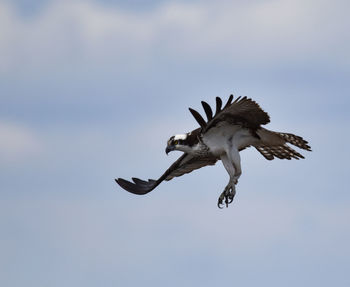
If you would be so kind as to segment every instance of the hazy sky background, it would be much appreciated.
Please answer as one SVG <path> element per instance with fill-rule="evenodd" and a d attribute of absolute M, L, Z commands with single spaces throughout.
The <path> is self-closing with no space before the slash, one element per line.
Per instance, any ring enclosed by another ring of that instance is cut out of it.
<path fill-rule="evenodd" d="M 349 1 L 284 0 L 264 1 L 168 1 L 0 0 L 0 286 L 215 286 L 220 284 L 240 286 L 350 286 L 350 263 L 349 122 L 350 38 Z M 313 152 L 302 152 L 307 159 L 298 161 L 267 161 L 254 149 L 242 152 L 242 173 L 235 201 L 228 209 L 220 210 L 215 206 L 218 198 L 229 178 L 221 163 L 162 184 L 146 197 L 135 196 L 119 188 L 114 181 L 115 177 L 157 178 L 181 153 L 164 154 L 166 141 L 172 134 L 186 132 L 197 127 L 187 108 L 201 109 L 200 100 L 214 104 L 216 95 L 226 99 L 230 93 L 253 98 L 269 113 L 272 121 L 266 128 L 301 135 L 310 142 Z"/>

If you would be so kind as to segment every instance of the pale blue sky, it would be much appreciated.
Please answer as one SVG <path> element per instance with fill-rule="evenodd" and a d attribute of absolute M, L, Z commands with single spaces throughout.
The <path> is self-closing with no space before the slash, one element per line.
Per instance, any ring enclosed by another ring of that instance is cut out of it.
<path fill-rule="evenodd" d="M 348 1 L 336 1 L 124 1 L 0 0 L 0 286 L 204 286 L 225 285 L 248 286 L 349 286 L 350 197 L 348 185 L 349 99 L 350 52 Z M 166 141 L 171 135 L 197 128 L 187 107 L 200 108 L 201 99 L 213 104 L 216 96 L 226 98 L 230 93 L 253 98 L 271 115 L 270 129 L 298 134 L 309 140 L 314 152 L 302 152 L 307 159 L 298 161 L 266 161 L 255 149 L 242 152 L 242 174 L 235 203 L 223 211 L 216 208 L 216 200 L 229 179 L 221 163 L 163 184 L 147 196 L 139 197 L 121 190 L 114 182 L 115 177 L 156 178 L 180 155 L 175 153 L 167 157 L 164 152 Z"/>

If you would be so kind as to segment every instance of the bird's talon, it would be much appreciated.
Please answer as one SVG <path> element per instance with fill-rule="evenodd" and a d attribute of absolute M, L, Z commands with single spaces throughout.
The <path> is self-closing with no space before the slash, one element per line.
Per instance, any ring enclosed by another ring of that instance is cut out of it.
<path fill-rule="evenodd" d="M 219 197 L 218 204 L 217 205 L 219 209 L 223 209 L 223 204 L 222 199 L 221 201 Z"/>
<path fill-rule="evenodd" d="M 223 208 L 223 204 L 224 194 L 223 192 L 218 199 L 218 203 L 217 204 L 218 208 L 222 209 Z"/>
<path fill-rule="evenodd" d="M 225 189 L 220 196 L 218 200 L 218 206 L 221 210 L 222 209 L 224 204 L 226 205 L 226 207 L 233 202 L 235 194 L 235 188 L 231 186 L 230 187 L 226 187 Z"/>

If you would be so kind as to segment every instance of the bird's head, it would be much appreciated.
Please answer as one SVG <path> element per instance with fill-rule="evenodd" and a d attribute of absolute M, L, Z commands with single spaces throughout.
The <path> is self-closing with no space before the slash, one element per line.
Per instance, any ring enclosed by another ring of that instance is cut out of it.
<path fill-rule="evenodd" d="M 165 149 L 166 154 L 167 154 L 172 151 L 177 150 L 185 152 L 190 152 L 191 150 L 191 146 L 189 140 L 189 134 L 179 134 L 174 136 L 173 136 L 168 140 L 166 150 Z"/>

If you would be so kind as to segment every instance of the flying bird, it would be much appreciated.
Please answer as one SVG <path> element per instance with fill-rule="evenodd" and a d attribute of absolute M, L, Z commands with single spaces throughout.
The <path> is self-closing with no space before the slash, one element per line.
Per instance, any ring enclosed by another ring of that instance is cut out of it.
<path fill-rule="evenodd" d="M 230 96 L 224 107 L 222 100 L 216 96 L 216 108 L 214 113 L 209 104 L 203 101 L 201 102 L 206 116 L 206 120 L 194 109 L 189 108 L 189 110 L 198 123 L 200 127 L 188 133 L 174 135 L 167 141 L 166 154 L 175 150 L 184 152 L 165 172 L 160 178 L 156 180 L 150 179 L 146 181 L 136 178 L 132 178 L 132 182 L 119 178 L 115 180 L 122 188 L 134 194 L 142 195 L 148 193 L 154 189 L 164 180 L 168 181 L 172 179 L 183 175 L 205 166 L 211 165 L 215 165 L 217 161 L 221 160 L 229 176 L 229 181 L 218 199 L 217 207 L 222 208 L 225 202 L 227 208 L 233 200 L 236 193 L 236 186 L 240 177 L 242 172 L 241 167 L 240 151 L 252 146 L 268 160 L 272 160 L 276 157 L 282 159 L 298 159 L 305 158 L 286 143 L 288 143 L 305 150 L 312 151 L 307 142 L 301 137 L 290 133 L 286 133 L 271 131 L 262 127 L 270 122 L 270 117 L 256 102 L 249 98 L 245 97 L 238 97 L 233 102 L 233 95 Z"/>

